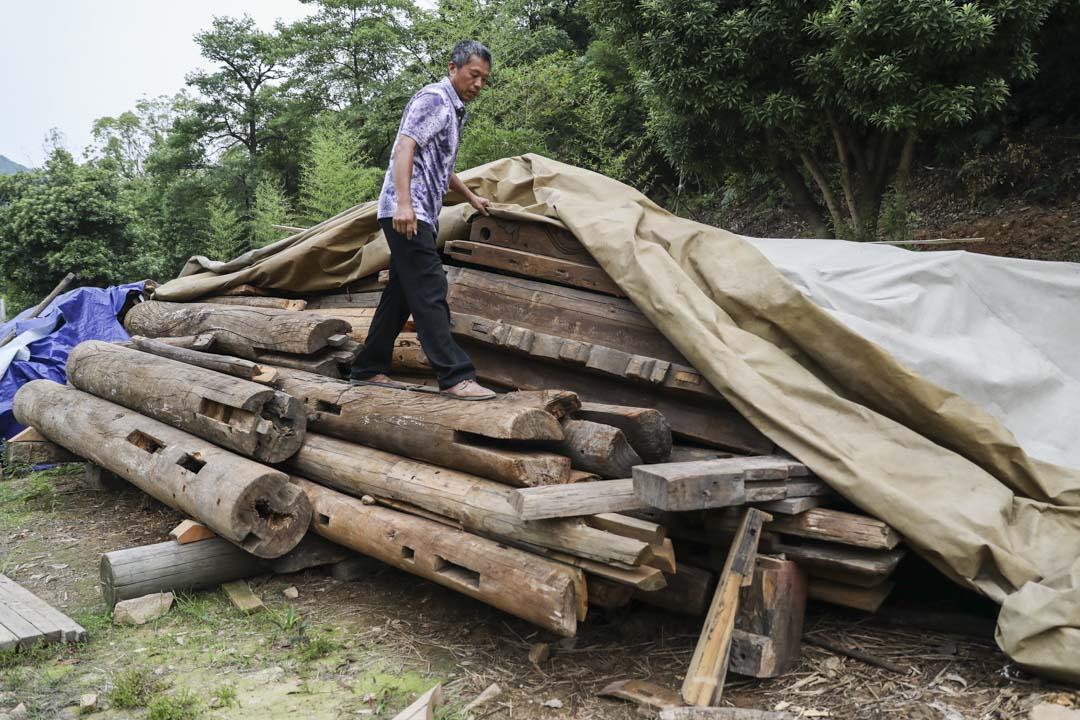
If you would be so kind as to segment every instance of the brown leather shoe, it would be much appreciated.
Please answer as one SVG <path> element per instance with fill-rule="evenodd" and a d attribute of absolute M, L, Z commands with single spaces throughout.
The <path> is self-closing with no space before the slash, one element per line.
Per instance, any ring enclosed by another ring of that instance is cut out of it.
<path fill-rule="evenodd" d="M 497 397 L 495 392 L 478 384 L 475 380 L 470 379 L 461 382 L 453 386 L 442 391 L 441 394 L 461 400 L 476 401 L 489 400 Z"/>

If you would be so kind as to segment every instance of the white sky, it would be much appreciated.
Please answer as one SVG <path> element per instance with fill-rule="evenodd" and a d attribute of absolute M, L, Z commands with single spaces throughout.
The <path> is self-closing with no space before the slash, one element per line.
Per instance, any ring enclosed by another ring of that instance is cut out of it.
<path fill-rule="evenodd" d="M 89 144 L 92 121 L 131 109 L 139 98 L 173 94 L 184 86 L 184 75 L 199 67 L 207 67 L 192 39 L 195 33 L 210 26 L 213 16 L 251 15 L 262 29 L 270 29 L 277 18 L 289 22 L 309 14 L 310 8 L 296 0 L 0 0 L 0 154 L 26 166 L 39 166 L 44 160 L 43 142 L 49 128 L 57 127 L 66 138 L 65 146 L 81 159 L 84 148 Z"/>

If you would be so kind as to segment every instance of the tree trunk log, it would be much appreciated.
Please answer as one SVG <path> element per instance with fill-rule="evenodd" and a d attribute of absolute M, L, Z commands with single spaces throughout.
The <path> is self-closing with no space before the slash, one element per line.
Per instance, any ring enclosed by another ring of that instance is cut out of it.
<path fill-rule="evenodd" d="M 187 304 L 150 301 L 135 305 L 125 319 L 125 326 L 129 333 L 153 338 L 214 333 L 216 348 L 225 353 L 253 358 L 253 349 L 284 353 L 311 354 L 327 346 L 330 337 L 351 332 L 351 326 L 343 320 L 324 317 L 312 313 L 270 309 L 193 303 Z"/>
<path fill-rule="evenodd" d="M 139 351 L 240 378 L 268 384 L 273 380 L 274 373 L 249 360 L 202 352 L 139 336 L 131 337 L 130 344 Z"/>
<path fill-rule="evenodd" d="M 618 562 L 636 566 L 651 559 L 652 550 L 648 544 L 592 528 L 577 520 L 524 521 L 518 518 L 509 501 L 511 488 L 483 478 L 414 461 L 399 456 L 315 434 L 309 433 L 301 450 L 286 463 L 299 474 L 355 496 L 369 495 L 412 504 L 424 510 L 458 521 L 467 530 L 490 536 L 507 538 L 604 562 Z"/>
<path fill-rule="evenodd" d="M 76 388 L 191 433 L 223 447 L 266 463 L 282 462 L 298 450 L 305 434 L 306 416 L 302 403 L 286 394 L 263 385 L 185 363 L 100 341 L 86 341 L 73 348 L 67 362 L 68 381 Z"/>
<path fill-rule="evenodd" d="M 481 601 L 563 636 L 571 637 L 576 634 L 577 619 L 575 586 L 579 584 L 579 571 L 436 522 L 376 505 L 365 505 L 361 501 L 295 476 L 292 480 L 307 494 L 314 511 L 314 530 L 327 539 Z"/>
<path fill-rule="evenodd" d="M 310 506 L 305 495 L 289 484 L 287 475 L 219 448 L 192 435 L 76 389 L 45 380 L 35 380 L 21 387 L 12 404 L 16 418 L 23 424 L 33 426 L 52 441 L 131 482 L 160 501 L 205 524 L 220 535 L 261 557 L 277 557 L 291 550 L 303 536 L 310 521 Z"/>

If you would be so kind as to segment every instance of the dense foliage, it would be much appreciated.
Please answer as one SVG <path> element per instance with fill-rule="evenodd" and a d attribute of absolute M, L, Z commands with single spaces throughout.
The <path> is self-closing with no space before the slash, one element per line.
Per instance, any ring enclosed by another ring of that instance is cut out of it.
<path fill-rule="evenodd" d="M 302 0 L 313 12 L 296 23 L 260 30 L 250 18 L 218 18 L 194 39 L 212 69 L 192 73 L 176 96 L 150 99 L 96 122 L 82 163 L 58 141 L 42 169 L 0 176 L 0 288 L 15 307 L 32 303 L 70 270 L 86 285 L 174 275 L 192 254 L 223 260 L 284 236 L 275 225 L 311 225 L 377 195 L 404 105 L 417 88 L 444 75 L 449 48 L 458 40 L 473 36 L 489 45 L 496 60 L 490 86 L 471 107 L 459 160 L 462 169 L 507 156 L 535 152 L 616 177 L 681 211 L 681 197 L 706 197 L 751 178 L 780 186 L 813 233 L 872 237 L 884 195 L 902 185 L 916 148 L 985 117 L 995 122 L 1066 122 L 1075 115 L 1076 73 L 1063 72 L 1049 86 L 1031 80 L 1039 64 L 1062 69 L 1075 62 L 1079 0 L 816 0 L 810 3 L 787 0 L 439 0 L 431 10 L 409 0 Z M 1047 12 L 1059 15 L 1040 35 Z"/>

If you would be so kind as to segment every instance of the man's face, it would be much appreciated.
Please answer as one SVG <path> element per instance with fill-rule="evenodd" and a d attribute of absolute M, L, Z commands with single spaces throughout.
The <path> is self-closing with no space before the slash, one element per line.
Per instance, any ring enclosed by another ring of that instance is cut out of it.
<path fill-rule="evenodd" d="M 490 64 L 474 55 L 465 65 L 458 67 L 453 61 L 449 65 L 449 76 L 452 84 L 460 99 L 464 102 L 470 102 L 476 98 L 486 83 L 491 70 Z"/>

